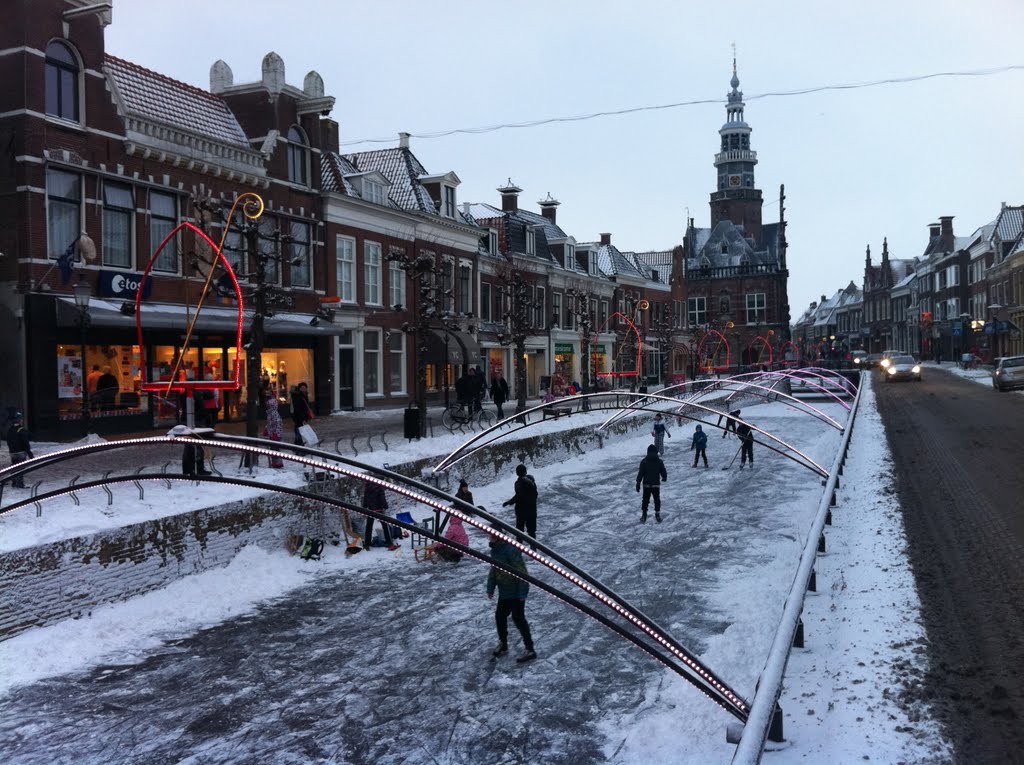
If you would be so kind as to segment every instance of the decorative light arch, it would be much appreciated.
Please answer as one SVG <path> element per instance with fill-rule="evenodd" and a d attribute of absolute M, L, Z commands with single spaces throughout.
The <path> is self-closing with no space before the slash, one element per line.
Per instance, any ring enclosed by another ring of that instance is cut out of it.
<path fill-rule="evenodd" d="M 728 342 L 723 334 L 715 329 L 709 329 L 699 343 L 697 353 L 701 370 L 705 372 L 726 370 L 730 368 L 730 358 L 731 350 Z M 725 352 L 725 365 L 715 364 L 715 360 L 719 358 L 723 345 Z M 708 347 L 714 349 L 709 353 Z"/>
<path fill-rule="evenodd" d="M 792 341 L 786 340 L 780 345 L 780 356 L 782 365 L 788 367 L 798 366 L 800 362 L 800 355 L 798 347 Z M 792 354 L 792 358 L 788 357 Z"/>
<path fill-rule="evenodd" d="M 637 377 L 640 373 L 642 343 L 639 331 L 634 323 L 631 319 L 620 312 L 617 311 L 611 314 L 595 335 L 591 343 L 591 348 L 596 348 L 596 343 L 597 335 L 605 331 L 614 318 L 618 317 L 624 321 L 635 337 L 636 343 L 636 357 L 633 371 L 627 371 L 597 372 L 597 377 Z M 593 353 L 594 363 L 596 364 L 598 354 Z M 617 356 L 621 353 L 623 349 L 618 349 Z"/>
<path fill-rule="evenodd" d="M 753 339 L 748 347 L 748 359 L 751 364 L 760 366 L 765 365 L 771 366 L 773 362 L 773 353 L 771 345 L 767 337 L 758 335 Z M 767 360 L 764 359 L 765 352 L 767 352 Z"/>

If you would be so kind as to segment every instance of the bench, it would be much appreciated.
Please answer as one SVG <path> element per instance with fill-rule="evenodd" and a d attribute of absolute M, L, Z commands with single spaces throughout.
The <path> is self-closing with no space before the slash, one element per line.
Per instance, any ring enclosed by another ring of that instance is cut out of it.
<path fill-rule="evenodd" d="M 560 406 L 550 405 L 544 407 L 542 411 L 544 420 L 551 418 L 557 419 L 562 416 L 567 416 L 571 415 L 572 411 L 571 407 L 565 406 Z"/>

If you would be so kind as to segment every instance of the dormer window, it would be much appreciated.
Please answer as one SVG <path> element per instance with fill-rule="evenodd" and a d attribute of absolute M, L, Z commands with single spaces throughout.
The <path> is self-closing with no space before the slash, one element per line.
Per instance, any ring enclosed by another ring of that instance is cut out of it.
<path fill-rule="evenodd" d="M 454 187 L 445 185 L 443 187 L 443 201 L 442 210 L 445 217 L 453 219 L 456 218 L 456 191 Z"/>
<path fill-rule="evenodd" d="M 536 254 L 536 233 L 532 227 L 527 226 L 525 230 L 525 245 L 526 253 L 530 255 Z"/>
<path fill-rule="evenodd" d="M 287 137 L 288 181 L 307 187 L 309 175 L 308 171 L 309 159 L 308 142 L 300 129 L 296 126 L 292 126 L 288 132 Z"/>
<path fill-rule="evenodd" d="M 367 177 L 363 179 L 363 199 L 370 202 L 383 205 L 385 200 L 384 185 L 371 178 Z"/>
<path fill-rule="evenodd" d="M 54 41 L 47 45 L 45 63 L 45 108 L 46 114 L 74 122 L 80 122 L 79 101 L 79 81 L 80 67 L 76 57 L 68 45 L 60 41 Z"/>
<path fill-rule="evenodd" d="M 567 269 L 575 270 L 575 247 L 571 244 L 564 244 L 564 264 Z"/>
<path fill-rule="evenodd" d="M 590 252 L 588 262 L 589 263 L 588 274 L 592 276 L 599 276 L 598 256 L 596 252 Z"/>

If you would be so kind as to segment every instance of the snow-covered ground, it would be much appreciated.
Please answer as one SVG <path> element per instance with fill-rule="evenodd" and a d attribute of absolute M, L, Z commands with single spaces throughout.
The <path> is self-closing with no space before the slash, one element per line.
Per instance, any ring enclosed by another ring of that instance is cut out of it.
<path fill-rule="evenodd" d="M 93 610 L 92 617 L 29 631 L 0 644 L 0 716 L 41 714 L 61 726 L 61 710 L 33 704 L 35 685 L 44 681 L 65 699 L 102 664 L 128 665 L 183 650 L 166 646 L 208 628 L 273 614 L 281 602 L 344 600 L 347 620 L 296 632 L 298 639 L 351 645 L 367 678 L 350 684 L 342 666 L 317 683 L 338 719 L 316 735 L 317 741 L 336 741 L 338 754 L 321 762 L 364 761 L 345 752 L 345 736 L 375 717 L 364 705 L 386 704 L 391 694 L 407 694 L 402 707 L 410 737 L 375 742 L 377 762 L 469 762 L 474 739 L 494 732 L 485 720 L 488 709 L 501 716 L 501 733 L 546 741 L 534 762 L 728 763 L 734 748 L 724 742 L 729 716 L 689 685 L 606 631 L 536 592 L 527 605 L 541 658 L 527 668 L 491 663 L 486 654 L 493 641 L 492 607 L 481 594 L 485 569 L 468 561 L 454 568 L 416 564 L 408 548 L 395 553 L 374 551 L 349 558 L 330 546 L 323 562 L 306 564 L 284 553 L 247 548 L 225 569 L 196 575 L 134 600 Z M 533 471 L 541 490 L 538 536 L 650 613 L 749 701 L 754 690 L 821 491 L 817 476 L 761 449 L 755 471 L 721 470 L 735 452 L 736 440 L 709 439 L 710 469 L 691 468 L 688 447 L 692 424 L 673 429 L 666 456 L 665 523 L 641 526 L 633 478 L 649 439 L 646 433 L 608 440 L 603 450 Z M 949 750 L 925 709 L 904 709 L 897 703 L 901 684 L 921 675 L 925 659 L 916 593 L 905 557 L 901 518 L 890 478 L 885 435 L 868 388 L 831 526 L 826 528 L 828 552 L 817 561 L 818 594 L 809 594 L 804 615 L 807 648 L 792 651 L 782 699 L 787 745 L 764 756 L 765 763 L 942 762 Z M 100 492 L 71 513 L 48 507 L 40 519 L 30 507 L 0 520 L 5 549 L 130 521 L 120 502 L 115 513 Z M 840 434 L 780 403 L 744 409 L 752 422 L 807 450 L 822 464 L 830 464 Z M 391 685 L 374 686 L 374 663 L 398 643 L 404 662 L 431 676 L 431 692 L 421 699 L 411 678 L 392 678 Z M 381 613 L 380 581 L 396 592 L 428 593 L 428 606 Z M 205 745 L 218 761 L 241 762 L 255 730 L 240 738 L 228 734 Z M 496 509 L 511 493 L 511 479 L 473 488 L 476 502 Z M 583 755 L 578 732 L 558 729 L 558 717 L 586 720 L 590 749 Z M 440 700 L 444 713 L 463 720 L 458 730 L 429 725 Z M 181 485 L 170 491 L 181 510 L 197 493 Z M 366 460 L 395 463 L 406 457 L 397 448 Z M 36 762 L 30 745 L 8 762 Z M 844 412 L 835 404 L 820 404 L 835 418 Z M 409 446 L 411 452 L 437 446 L 436 440 Z M 262 693 L 256 684 L 231 693 Z M 552 420 L 539 428 L 556 429 L 567 423 Z M 166 489 L 151 493 L 166 507 Z M 472 533 L 471 544 L 483 547 L 482 536 Z M 530 572 L 550 580 L 534 562 Z M 258 664 L 263 645 L 251 647 Z M 203 488 L 202 505 L 215 496 Z M 546 718 L 556 733 L 540 730 Z M 86 753 L 100 744 L 80 742 Z M 44 719 L 32 720 L 45 735 Z"/>

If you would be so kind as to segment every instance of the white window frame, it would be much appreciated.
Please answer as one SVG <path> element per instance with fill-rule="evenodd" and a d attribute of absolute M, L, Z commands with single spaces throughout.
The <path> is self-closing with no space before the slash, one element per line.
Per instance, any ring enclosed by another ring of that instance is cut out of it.
<path fill-rule="evenodd" d="M 374 241 L 366 240 L 363 247 L 364 267 L 364 305 L 381 305 L 381 270 L 382 247 L 380 243 Z"/>
<path fill-rule="evenodd" d="M 576 270 L 575 255 L 575 246 L 567 242 L 564 246 L 564 252 L 565 268 L 571 270 Z"/>
<path fill-rule="evenodd" d="M 372 203 L 381 205 L 385 204 L 386 195 L 384 185 L 380 182 L 367 177 L 363 179 L 363 199 Z"/>
<path fill-rule="evenodd" d="M 102 239 L 102 248 L 101 263 L 104 267 L 129 269 L 133 267 L 135 252 L 134 241 L 135 219 L 134 188 L 128 184 L 104 181 L 103 186 Z M 115 250 L 113 229 L 117 220 L 127 220 L 127 231 L 123 233 L 124 239 L 116 244 L 123 246 L 126 256 L 126 262 L 114 262 L 108 258 L 108 250 Z M 108 192 L 128 192 L 127 204 L 120 204 L 116 202 L 110 202 Z"/>
<path fill-rule="evenodd" d="M 308 139 L 302 129 L 296 125 L 292 125 L 286 133 L 288 169 L 288 179 L 290 183 L 306 187 L 310 186 L 310 148 Z"/>
<path fill-rule="evenodd" d="M 588 259 L 588 274 L 592 276 L 596 276 L 599 274 L 598 257 L 596 252 L 590 251 Z"/>
<path fill-rule="evenodd" d="M 498 232 L 494 229 L 489 229 L 488 234 L 488 238 L 489 254 L 497 256 L 499 254 L 498 245 Z"/>
<path fill-rule="evenodd" d="M 563 322 L 562 311 L 562 292 L 552 291 L 552 308 L 553 328 L 560 328 Z"/>
<path fill-rule="evenodd" d="M 758 322 L 767 320 L 767 312 L 766 293 L 760 292 L 758 293 L 746 293 L 745 298 L 746 312 L 745 316 L 747 325 L 752 325 Z"/>
<path fill-rule="evenodd" d="M 707 300 L 706 296 L 694 296 L 687 299 L 687 319 L 690 329 L 694 328 L 701 327 L 707 323 Z"/>
<path fill-rule="evenodd" d="M 389 378 L 388 383 L 390 393 L 392 397 L 401 396 L 407 394 L 407 367 L 406 358 L 407 342 L 406 335 L 400 331 L 392 331 L 388 337 Z M 398 375 L 399 386 L 395 388 L 396 371 Z"/>
<path fill-rule="evenodd" d="M 399 305 L 406 309 L 406 273 L 402 266 L 401 262 L 397 260 L 390 260 L 388 272 L 389 282 L 389 307 L 394 308 L 394 306 Z"/>
<path fill-rule="evenodd" d="M 544 286 L 536 286 L 534 289 L 534 301 L 536 305 L 535 312 L 535 328 L 539 330 L 543 330 L 547 328 L 546 313 L 546 291 Z"/>
<path fill-rule="evenodd" d="M 536 233 L 532 226 L 525 226 L 525 244 L 526 254 L 531 255 L 536 255 Z"/>
<path fill-rule="evenodd" d="M 442 185 L 442 207 L 444 216 L 451 219 L 455 219 L 457 214 L 456 193 L 455 187 L 448 185 Z"/>
<path fill-rule="evenodd" d="M 72 245 L 82 229 L 83 211 L 82 175 L 51 167 L 47 169 L 47 220 L 48 254 L 50 259 L 56 259 L 63 255 L 67 248 Z M 59 196 L 51 191 L 50 178 L 58 175 L 64 175 L 74 179 L 74 183 L 78 193 L 77 198 Z M 57 209 L 63 209 L 68 213 L 74 210 L 75 214 L 74 221 L 61 227 L 68 231 L 61 239 L 67 238 L 67 241 L 60 241 L 54 226 L 55 222 L 54 214 Z M 74 261 L 78 260 L 79 256 L 75 254 Z"/>
<path fill-rule="evenodd" d="M 178 225 L 179 205 L 177 195 L 150 190 L 149 197 L 149 214 L 150 218 L 149 235 L 151 256 L 165 236 Z M 165 249 L 159 258 L 153 263 L 153 272 L 180 274 L 181 262 L 175 241 L 168 244 L 171 249 Z M 174 209 L 173 217 L 155 214 L 153 206 L 154 197 L 170 198 Z M 161 261 L 170 253 L 174 259 L 174 268 L 170 269 L 161 266 Z M 165 233 L 162 229 L 158 231 L 156 221 L 161 221 L 164 225 L 169 227 Z"/>
<path fill-rule="evenodd" d="M 383 398 L 382 381 L 383 368 L 382 363 L 383 352 L 382 341 L 382 333 L 380 329 L 366 328 L 363 333 L 363 373 L 364 393 L 367 398 Z M 377 387 L 371 388 L 371 374 L 375 375 Z M 371 348 L 371 338 L 375 338 L 376 348 Z"/>
<path fill-rule="evenodd" d="M 341 235 L 336 235 L 336 261 L 337 267 L 336 280 L 337 294 L 342 303 L 354 304 L 357 302 L 356 251 L 356 240 L 352 237 Z"/>

